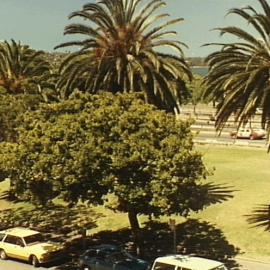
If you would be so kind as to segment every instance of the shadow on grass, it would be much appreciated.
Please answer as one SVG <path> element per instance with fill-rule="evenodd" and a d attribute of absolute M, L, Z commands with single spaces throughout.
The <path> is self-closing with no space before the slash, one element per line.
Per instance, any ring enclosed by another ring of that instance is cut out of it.
<path fill-rule="evenodd" d="M 61 243 L 65 245 L 66 255 L 61 261 L 57 261 L 44 265 L 44 268 L 59 267 L 59 269 L 77 270 L 76 264 L 78 251 L 83 250 L 84 244 L 82 241 L 83 228 L 88 228 L 88 229 L 96 227 L 95 220 L 102 215 L 94 213 L 88 206 L 81 205 L 69 208 L 65 206 L 58 205 L 54 205 L 50 207 L 25 209 L 25 208 L 8 209 L 6 210 L 0 211 L 0 230 L 8 228 L 20 226 L 33 229 L 42 232 L 46 242 L 48 240 Z"/>
<path fill-rule="evenodd" d="M 217 260 L 224 262 L 230 269 L 237 269 L 238 265 L 234 258 L 241 251 L 236 247 L 235 247 L 227 241 L 221 230 L 209 223 L 200 221 L 193 219 L 191 219 L 183 223 L 176 225 L 176 233 L 177 253 L 182 254 L 189 254 Z M 167 223 L 162 223 L 151 221 L 145 224 L 145 226 L 142 230 L 142 234 L 144 254 L 144 259 L 152 262 L 156 257 L 174 253 L 173 240 L 173 234 Z M 104 231 L 96 234 L 88 238 L 87 246 L 106 243 L 120 245 L 124 247 L 133 253 L 132 237 L 129 229 L 125 229 L 114 232 L 110 231 Z M 63 265 L 56 268 L 59 270 L 74 269 L 71 264 L 69 265 Z M 79 255 L 82 251 L 77 250 Z"/>
<path fill-rule="evenodd" d="M 261 204 L 263 205 L 259 205 L 255 208 L 254 209 L 251 214 L 247 215 L 246 215 L 248 223 L 254 227 L 261 227 L 266 231 L 270 231 L 270 205 L 266 204 Z"/>
<path fill-rule="evenodd" d="M 83 228 L 92 228 L 96 227 L 95 223 L 96 217 L 101 216 L 93 212 L 90 208 L 83 205 L 73 207 L 69 208 L 61 205 L 52 205 L 51 207 L 35 208 L 26 209 L 22 207 L 13 209 L 9 209 L 0 211 L 0 230 L 8 228 L 20 226 L 37 230 L 43 233 L 46 239 L 58 242 L 67 243 L 73 243 L 73 240 L 81 236 Z"/>
<path fill-rule="evenodd" d="M 9 202 L 19 202 L 19 200 L 15 197 L 17 196 L 15 196 L 9 191 L 2 191 L 0 197 L 1 200 L 5 200 Z"/>

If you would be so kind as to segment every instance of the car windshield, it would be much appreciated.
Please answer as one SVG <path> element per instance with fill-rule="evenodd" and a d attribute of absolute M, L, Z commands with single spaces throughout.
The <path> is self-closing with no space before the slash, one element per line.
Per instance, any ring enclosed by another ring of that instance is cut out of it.
<path fill-rule="evenodd" d="M 35 243 L 38 242 L 42 242 L 43 240 L 42 235 L 39 233 L 31 235 L 30 235 L 26 237 L 24 237 L 24 238 L 26 245 L 30 245 Z"/>

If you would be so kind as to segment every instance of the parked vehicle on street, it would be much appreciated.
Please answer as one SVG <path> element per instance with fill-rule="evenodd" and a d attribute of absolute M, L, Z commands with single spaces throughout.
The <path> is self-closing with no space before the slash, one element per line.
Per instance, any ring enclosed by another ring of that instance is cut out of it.
<path fill-rule="evenodd" d="M 241 128 L 238 130 L 234 131 L 230 134 L 232 138 L 241 139 L 252 139 L 250 140 L 263 139 L 266 135 L 266 131 L 264 129 L 258 128 Z"/>
<path fill-rule="evenodd" d="M 58 259 L 64 255 L 63 248 L 61 245 L 52 243 L 44 242 L 43 239 L 42 234 L 37 231 L 26 228 L 18 227 L 7 229 L 7 230 L 0 231 L 0 259 L 5 260 L 9 258 L 13 258 L 22 260 L 31 263 L 34 267 L 38 267 L 40 264 L 50 262 Z"/>
<path fill-rule="evenodd" d="M 118 246 L 113 245 L 109 245 L 103 244 L 104 245 L 99 245 L 91 247 L 82 254 L 79 259 L 79 265 L 82 270 L 112 270 L 145 270 L 150 268 L 150 264 L 143 260 L 137 258 L 133 256 L 122 248 Z"/>
<path fill-rule="evenodd" d="M 155 260 L 151 270 L 227 270 L 227 269 L 223 263 L 218 261 L 198 257 L 183 255 L 168 255 L 170 256 L 159 257 Z"/>

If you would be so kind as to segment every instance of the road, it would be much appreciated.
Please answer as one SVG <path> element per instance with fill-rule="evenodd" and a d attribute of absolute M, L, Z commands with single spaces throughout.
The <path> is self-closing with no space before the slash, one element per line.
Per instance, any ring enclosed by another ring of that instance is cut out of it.
<path fill-rule="evenodd" d="M 14 261 L 9 260 L 5 261 L 0 261 L 0 270 L 33 270 L 34 268 L 34 267 L 25 263 Z M 50 270 L 55 269 L 55 267 L 46 268 L 42 267 L 37 268 L 40 270 Z"/>
<path fill-rule="evenodd" d="M 267 263 L 254 260 L 251 260 L 243 258 L 237 258 L 237 262 L 242 266 L 238 269 L 241 270 L 270 270 L 270 263 Z M 0 261 L 0 270 L 31 270 L 35 269 L 34 267 L 25 263 L 14 261 L 9 260 L 5 261 Z M 39 267 L 38 270 L 56 270 L 56 267 Z M 67 270 L 70 268 L 66 268 Z"/>
<path fill-rule="evenodd" d="M 35 269 L 42 270 L 53 270 L 60 269 L 70 270 L 74 270 L 74 267 L 68 266 L 68 263 L 58 263 L 59 264 L 58 267 L 56 262 L 55 264 L 54 262 L 54 266 L 44 266 L 36 268 L 35 268 L 31 265 L 24 262 L 19 261 L 9 260 L 1 261 L 0 259 L 0 270 L 31 270 Z M 70 262 L 69 264 L 71 264 Z"/>
<path fill-rule="evenodd" d="M 204 143 L 220 144 L 229 145 L 247 146 L 252 147 L 257 147 L 267 149 L 267 143 L 265 139 L 258 140 L 242 139 L 232 139 L 229 132 L 223 132 L 219 135 L 215 130 L 205 129 L 201 128 L 201 129 L 194 127 L 192 129 L 193 133 L 195 136 L 195 142 Z"/>

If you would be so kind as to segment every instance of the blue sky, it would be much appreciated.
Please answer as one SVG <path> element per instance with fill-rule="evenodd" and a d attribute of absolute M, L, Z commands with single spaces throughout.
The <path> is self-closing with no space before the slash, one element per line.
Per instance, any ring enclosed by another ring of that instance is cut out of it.
<path fill-rule="evenodd" d="M 71 38 L 63 36 L 64 27 L 71 22 L 67 17 L 72 11 L 80 10 L 83 4 L 94 1 L 88 0 L 0 0 L 0 40 L 9 40 L 12 38 L 25 44 L 29 44 L 32 48 L 52 51 L 55 46 L 62 42 L 66 41 Z M 225 16 L 226 12 L 231 8 L 236 7 L 242 7 L 250 4 L 255 7 L 259 7 L 258 0 L 166 0 L 167 6 L 163 11 L 169 13 L 172 18 L 182 17 L 186 20 L 177 26 L 178 38 L 189 46 L 189 49 L 184 52 L 188 56 L 205 56 L 215 49 L 211 47 L 201 47 L 202 44 L 211 42 L 230 41 L 230 37 L 226 37 L 221 40 L 217 31 L 209 31 L 216 27 L 231 25 L 236 25 L 244 28 L 248 27 L 241 19 L 234 15 Z"/>

